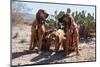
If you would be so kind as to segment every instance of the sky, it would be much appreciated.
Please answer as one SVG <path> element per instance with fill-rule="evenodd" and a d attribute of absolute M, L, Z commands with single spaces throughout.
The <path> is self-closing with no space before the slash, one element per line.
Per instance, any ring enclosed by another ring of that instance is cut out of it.
<path fill-rule="evenodd" d="M 85 13 L 89 13 L 93 14 L 93 12 L 95 16 L 95 6 L 89 6 L 83 5 L 85 6 L 81 5 L 77 5 L 67 4 L 61 4 L 47 3 L 43 3 L 29 2 L 15 2 L 14 1 L 13 6 L 15 6 L 16 9 L 20 7 L 17 5 L 22 4 L 24 5 L 24 9 L 21 9 L 20 12 L 25 13 L 36 14 L 36 12 L 40 9 L 44 9 L 47 13 L 52 14 L 54 14 L 54 11 L 58 10 L 57 11 L 57 12 L 61 11 L 65 11 L 66 12 L 68 7 L 69 8 L 71 9 L 71 12 L 75 12 L 76 11 L 81 12 L 83 10 L 87 12 Z M 19 6 L 22 7 L 22 5 Z"/>

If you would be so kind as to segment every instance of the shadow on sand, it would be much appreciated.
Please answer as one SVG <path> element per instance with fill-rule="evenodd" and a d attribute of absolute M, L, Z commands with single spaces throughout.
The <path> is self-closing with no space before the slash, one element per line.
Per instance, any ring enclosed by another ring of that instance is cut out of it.
<path fill-rule="evenodd" d="M 36 57 L 35 57 L 33 59 L 31 59 L 31 62 L 36 62 L 35 64 L 32 65 L 51 64 L 52 62 L 60 63 L 56 61 L 58 61 L 63 59 L 72 52 L 67 53 L 63 51 L 59 51 L 59 52 L 53 54 L 53 52 L 52 51 L 45 54 L 45 53 L 42 53 Z M 41 60 L 41 59 L 46 58 L 44 60 Z M 40 62 L 39 60 L 41 60 Z M 53 55 L 52 55 L 53 54 Z M 38 61 L 38 62 L 37 62 Z"/>
<path fill-rule="evenodd" d="M 37 51 L 32 52 L 34 51 L 25 50 L 22 52 L 17 52 L 10 54 L 13 56 L 10 58 L 14 59 L 24 55 L 32 54 L 33 53 Z"/>

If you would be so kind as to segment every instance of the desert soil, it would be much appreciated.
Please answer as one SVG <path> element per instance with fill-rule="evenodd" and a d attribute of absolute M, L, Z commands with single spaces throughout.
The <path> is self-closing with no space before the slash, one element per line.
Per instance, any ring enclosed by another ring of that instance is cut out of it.
<path fill-rule="evenodd" d="M 12 58 L 11 59 L 12 61 L 12 65 L 20 65 L 35 64 L 48 64 L 57 63 L 72 62 L 88 61 L 94 61 L 96 60 L 95 57 L 96 59 L 95 54 L 96 54 L 95 51 L 96 53 L 95 48 L 96 48 L 95 45 L 96 45 L 95 42 L 95 38 L 84 40 L 80 40 L 79 47 L 79 51 L 80 55 L 78 56 L 76 56 L 75 52 L 70 52 L 72 53 L 66 54 L 66 53 L 61 51 L 57 53 L 55 53 L 55 52 L 51 50 L 49 51 L 45 51 L 41 53 L 42 54 L 37 53 L 37 49 L 36 47 L 34 51 L 28 51 L 29 46 L 30 42 L 30 37 L 31 31 L 30 33 L 31 27 L 31 25 L 24 24 L 22 25 L 17 25 L 12 27 L 12 49 L 11 54 Z M 53 48 L 54 47 L 50 48 L 53 49 Z"/>

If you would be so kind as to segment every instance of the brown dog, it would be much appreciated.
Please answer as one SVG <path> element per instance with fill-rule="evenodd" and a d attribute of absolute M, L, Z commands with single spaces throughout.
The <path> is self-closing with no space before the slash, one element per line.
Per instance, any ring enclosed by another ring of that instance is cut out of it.
<path fill-rule="evenodd" d="M 61 18 L 58 19 L 59 23 L 62 24 L 63 28 L 62 29 L 64 30 L 65 36 L 66 37 L 64 41 L 63 39 L 63 44 L 69 44 L 64 47 L 68 47 L 66 48 L 69 52 L 69 50 L 73 51 L 72 50 L 76 51 L 77 56 L 79 53 L 78 49 L 79 39 L 79 33 L 78 26 L 75 22 L 72 16 L 68 14 L 64 14 Z"/>
<path fill-rule="evenodd" d="M 40 51 L 42 46 L 42 42 L 43 36 L 46 30 L 45 29 L 45 21 L 48 16 L 48 12 L 47 14 L 43 9 L 39 9 L 36 15 L 36 20 L 33 22 L 31 30 L 31 38 L 29 50 L 33 50 L 35 46 L 34 43 L 35 42 L 37 42 L 39 51 Z"/>
<path fill-rule="evenodd" d="M 50 48 L 51 45 L 55 46 L 55 51 L 58 52 L 60 45 L 62 45 L 64 50 L 65 50 L 65 47 L 63 45 L 63 39 L 65 39 L 64 35 L 65 35 L 64 31 L 61 29 L 59 29 L 51 33 L 48 37 L 47 46 Z"/>

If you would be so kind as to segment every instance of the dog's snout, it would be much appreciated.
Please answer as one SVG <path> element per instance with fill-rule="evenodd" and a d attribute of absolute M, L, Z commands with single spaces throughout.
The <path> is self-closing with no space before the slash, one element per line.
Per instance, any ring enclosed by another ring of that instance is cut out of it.
<path fill-rule="evenodd" d="M 53 36 L 52 41 L 55 41 L 57 39 L 54 37 Z"/>
<path fill-rule="evenodd" d="M 52 39 L 55 40 L 55 38 Z"/>
<path fill-rule="evenodd" d="M 42 13 L 40 13 L 40 18 L 44 17 L 44 14 Z"/>

